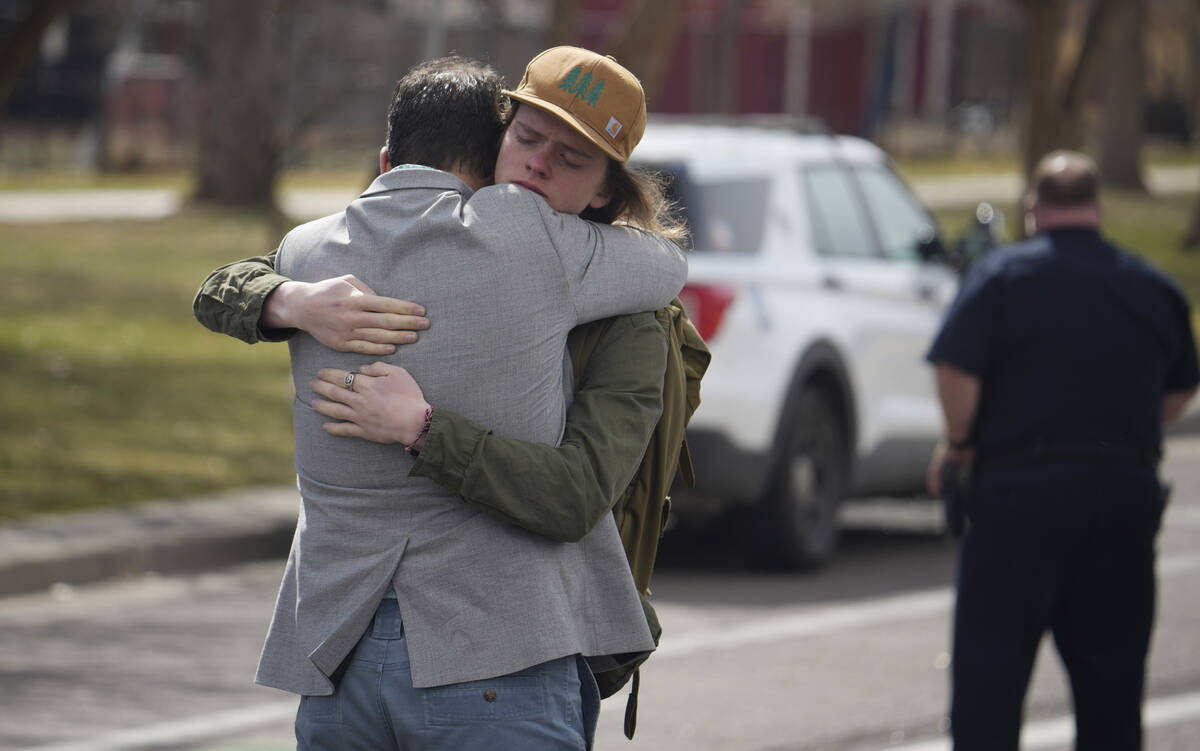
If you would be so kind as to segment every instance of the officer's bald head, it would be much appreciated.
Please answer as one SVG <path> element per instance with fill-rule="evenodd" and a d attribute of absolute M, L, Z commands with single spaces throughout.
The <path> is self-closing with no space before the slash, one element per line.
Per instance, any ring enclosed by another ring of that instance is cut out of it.
<path fill-rule="evenodd" d="M 1099 229 L 1100 221 L 1099 194 L 1099 171 L 1092 159 L 1078 152 L 1061 150 L 1047 154 L 1036 165 L 1031 180 L 1032 189 L 1026 200 L 1026 206 L 1033 221 L 1035 232 L 1044 232 L 1056 229 L 1073 228 Z"/>
<path fill-rule="evenodd" d="M 1032 178 L 1036 200 L 1042 204 L 1056 206 L 1080 206 L 1094 203 L 1098 200 L 1099 174 L 1095 163 L 1088 157 L 1077 152 L 1061 150 L 1045 155 L 1036 166 Z"/>

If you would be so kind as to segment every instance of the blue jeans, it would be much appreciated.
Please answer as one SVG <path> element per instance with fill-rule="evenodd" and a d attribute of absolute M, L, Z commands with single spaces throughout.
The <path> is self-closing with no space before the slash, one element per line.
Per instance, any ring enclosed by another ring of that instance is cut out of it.
<path fill-rule="evenodd" d="M 591 748 L 600 706 L 599 692 L 584 660 L 571 655 L 501 677 L 430 688 L 413 688 L 407 647 L 397 601 L 389 598 L 381 603 L 371 624 L 349 657 L 332 696 L 302 696 L 296 719 L 297 748 L 303 751 L 385 751 L 514 749 L 579 751 Z"/>

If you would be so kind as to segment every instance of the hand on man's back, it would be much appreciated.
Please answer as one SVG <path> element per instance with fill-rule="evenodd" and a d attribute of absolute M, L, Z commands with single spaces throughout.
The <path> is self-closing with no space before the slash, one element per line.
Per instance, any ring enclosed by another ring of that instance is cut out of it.
<path fill-rule="evenodd" d="M 296 328 L 306 331 L 322 344 L 338 351 L 377 356 L 395 353 L 395 345 L 411 343 L 417 340 L 417 331 L 428 329 L 429 321 L 424 316 L 424 308 L 416 303 L 375 295 L 372 289 L 353 275 L 349 274 L 311 283 L 289 281 L 277 288 L 268 299 L 264 308 L 263 322 L 271 328 Z"/>

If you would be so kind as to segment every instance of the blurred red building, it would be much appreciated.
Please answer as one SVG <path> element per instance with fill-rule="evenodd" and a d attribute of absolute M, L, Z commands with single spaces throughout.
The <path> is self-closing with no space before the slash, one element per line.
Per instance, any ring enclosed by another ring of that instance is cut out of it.
<path fill-rule="evenodd" d="M 975 143 L 980 148 L 1010 148 L 1022 117 L 1026 92 L 1025 17 L 1013 0 L 676 0 L 680 7 L 667 49 L 648 51 L 665 57 L 652 77 L 630 64 L 647 82 L 652 112 L 729 115 L 771 113 L 817 119 L 831 131 L 865 136 L 898 153 L 941 151 Z M 16 131 L 35 141 L 57 132 L 89 146 L 98 163 L 130 166 L 188 159 L 204 81 L 201 25 L 207 5 L 201 0 L 99 1 L 77 5 L 57 27 L 59 36 L 27 70 L 1 116 L 0 166 L 17 151 Z M 396 76 L 420 59 L 452 52 L 488 60 L 515 82 L 528 58 L 544 47 L 555 8 L 570 7 L 550 0 L 323 0 L 340 17 L 333 46 L 310 50 L 295 68 L 291 83 L 297 91 L 347 89 L 318 121 L 289 115 L 307 129 L 296 147 L 365 149 L 378 141 L 378 120 Z M 1151 81 L 1162 79 L 1148 94 L 1148 124 L 1154 133 L 1153 113 L 1168 105 L 1187 141 L 1195 76 L 1174 73 L 1170 80 L 1154 71 L 1191 71 L 1192 45 L 1151 45 Z M 606 52 L 620 40 L 626 22 L 643 0 L 576 0 L 572 35 L 576 43 Z M 12 1 L 0 0 L 0 36 L 13 24 Z M 336 59 L 346 44 L 352 44 L 356 60 Z M 1156 21 L 1159 31 L 1172 25 L 1169 14 Z M 1153 7 L 1166 7 L 1167 0 L 1153 0 Z"/>
<path fill-rule="evenodd" d="M 1023 83 L 1023 22 L 1014 4 L 995 0 L 844 0 L 840 2 L 760 0 L 682 0 L 684 11 L 664 85 L 653 96 L 651 110 L 668 113 L 780 113 L 817 116 L 833 131 L 869 135 L 888 117 L 911 117 L 944 121 L 956 105 L 972 100 L 987 108 L 993 117 L 1006 115 Z M 577 32 L 581 44 L 599 49 L 628 10 L 629 0 L 582 0 Z M 718 90 L 722 81 L 732 86 L 732 93 Z"/>

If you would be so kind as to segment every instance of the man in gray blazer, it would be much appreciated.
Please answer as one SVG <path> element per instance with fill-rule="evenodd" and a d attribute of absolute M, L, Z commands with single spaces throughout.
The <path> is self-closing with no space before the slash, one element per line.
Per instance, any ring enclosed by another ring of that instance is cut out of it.
<path fill-rule="evenodd" d="M 320 365 L 352 369 L 357 362 L 303 334 L 290 341 L 295 387 L 296 466 L 304 505 L 256 680 L 302 695 L 296 737 L 304 748 L 337 747 L 351 737 L 361 748 L 576 748 L 591 741 L 598 703 L 582 656 L 642 651 L 653 647 L 615 528 L 609 519 L 578 543 L 555 543 L 498 521 L 430 482 L 407 476 L 412 460 L 401 446 L 335 438 L 325 432 L 309 386 Z M 496 109 L 499 79 L 486 67 L 458 59 L 423 65 L 401 80 L 394 99 L 381 177 L 344 212 L 298 227 L 285 238 L 276 257 L 279 273 L 304 282 L 348 272 L 387 295 L 416 300 L 438 313 L 439 327 L 393 359 L 419 378 L 431 400 L 513 437 L 556 443 L 565 412 L 564 351 L 566 333 L 580 322 L 662 306 L 679 291 L 687 270 L 680 250 L 669 242 L 631 228 L 591 224 L 551 208 L 545 188 L 534 183 L 478 188 L 488 182 L 499 134 L 474 133 L 472 123 L 504 124 Z M 566 113 L 583 99 L 583 122 L 599 121 L 615 152 L 627 156 L 644 123 L 644 99 L 636 79 L 610 59 L 570 47 L 538 71 Z M 570 175 L 564 200 L 602 207 L 610 152 L 582 137 L 566 137 L 561 155 Z M 391 644 L 404 653 L 403 671 L 384 671 L 391 688 L 384 708 L 344 671 L 348 661 L 372 658 L 360 652 Z M 527 138 L 543 137 L 563 115 L 535 104 L 552 119 L 525 131 Z M 492 159 L 465 149 L 468 142 L 490 146 Z M 420 430 L 404 442 L 420 444 Z"/>

